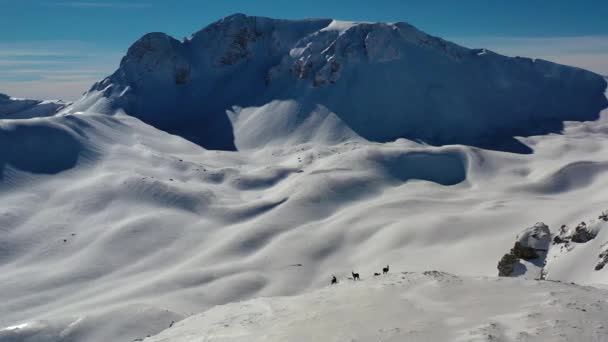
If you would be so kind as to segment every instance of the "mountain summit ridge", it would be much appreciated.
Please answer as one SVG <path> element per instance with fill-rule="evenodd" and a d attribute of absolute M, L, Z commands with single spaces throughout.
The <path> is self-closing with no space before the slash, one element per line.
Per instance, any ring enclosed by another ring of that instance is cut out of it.
<path fill-rule="evenodd" d="M 384 142 L 404 138 L 440 145 L 456 143 L 525 152 L 527 148 L 513 147 L 513 137 L 561 132 L 564 121 L 595 120 L 607 103 L 604 93 L 606 82 L 604 78 L 591 72 L 538 59 L 502 56 L 485 49 L 469 49 L 427 34 L 406 23 L 368 23 L 342 22 L 329 19 L 285 20 L 236 14 L 222 19 L 181 41 L 162 33 L 146 34 L 132 45 L 115 73 L 95 85 L 73 106 L 73 110 L 107 113 L 123 111 L 159 128 L 181 136 L 209 149 L 231 150 L 257 148 L 269 143 L 281 144 L 311 117 L 322 117 L 318 122 L 334 121 L 338 130 L 352 130 L 356 136 L 372 141 Z M 256 111 L 255 120 L 283 128 L 283 132 L 268 132 L 274 139 L 259 141 L 251 138 L 251 132 L 265 129 L 256 126 L 239 133 L 236 129 L 242 109 Z M 322 134 L 326 143 L 350 139 L 350 135 L 329 138 Z M 284 109 L 286 101 L 294 104 L 285 112 L 274 112 L 277 106 Z M 321 127 L 312 125 L 308 130 L 317 132 Z M 309 138 L 298 137 L 292 141 L 304 141 Z"/>

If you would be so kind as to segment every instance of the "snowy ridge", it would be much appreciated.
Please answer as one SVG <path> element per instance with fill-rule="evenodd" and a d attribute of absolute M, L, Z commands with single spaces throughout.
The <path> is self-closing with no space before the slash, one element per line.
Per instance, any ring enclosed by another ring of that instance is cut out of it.
<path fill-rule="evenodd" d="M 0 119 L 26 119 L 30 118 L 52 116 L 64 108 L 70 104 L 62 101 L 49 100 L 45 101 L 14 98 L 4 94 L 0 93 Z"/>
<path fill-rule="evenodd" d="M 337 31 L 341 34 L 345 32 L 349 29 L 358 24 L 357 22 L 345 21 L 336 20 L 332 20 L 330 24 L 319 31 L 322 31 L 320 32 L 331 31 Z"/>
<path fill-rule="evenodd" d="M 459 277 L 438 271 L 427 271 L 422 274 L 416 273 L 396 274 L 365 279 L 359 282 L 344 280 L 340 284 L 295 297 L 262 298 L 220 306 L 177 323 L 158 335 L 143 340 L 149 342 L 235 341 L 472 341 L 604 341 L 608 332 L 606 325 L 608 305 L 604 299 L 608 292 L 594 288 L 551 282 L 542 282 L 507 279 Z"/>
<path fill-rule="evenodd" d="M 417 139 L 433 144 L 461 143 L 504 150 L 531 152 L 512 137 L 560 132 L 565 120 L 597 120 L 599 111 L 608 105 L 604 93 L 606 82 L 603 77 L 584 70 L 536 59 L 505 57 L 483 49 L 469 49 L 427 34 L 406 23 L 356 23 L 338 22 L 328 19 L 282 20 L 236 14 L 212 24 L 182 42 L 162 33 L 149 33 L 132 45 L 115 73 L 97 84 L 67 112 L 89 111 L 109 114 L 122 111 L 156 127 L 181 136 L 208 149 L 234 150 L 260 148 L 268 144 L 279 145 L 289 140 L 314 142 L 315 133 L 309 137 L 291 136 L 301 131 L 293 127 L 305 123 L 320 110 L 332 114 L 340 126 L 367 140 L 385 142 L 400 138 Z M 262 140 L 241 139 L 234 126 L 242 126 L 237 115 L 229 115 L 234 107 L 244 109 L 255 108 L 259 120 L 265 122 L 279 120 L 285 116 L 299 118 L 285 131 L 277 131 Z M 279 111 L 274 104 L 284 102 L 297 104 L 277 107 L 288 111 Z M 307 131 L 318 131 L 322 126 L 307 126 Z"/>

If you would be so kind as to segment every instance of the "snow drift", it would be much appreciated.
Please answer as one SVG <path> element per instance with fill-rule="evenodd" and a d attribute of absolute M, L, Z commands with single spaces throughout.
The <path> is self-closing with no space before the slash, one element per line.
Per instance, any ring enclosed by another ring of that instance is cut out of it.
<path fill-rule="evenodd" d="M 96 84 L 74 107 L 76 111 L 89 110 L 110 113 L 121 110 L 161 129 L 181 136 L 209 149 L 233 150 L 260 147 L 273 141 L 282 143 L 320 111 L 335 118 L 336 125 L 368 140 L 382 142 L 403 138 L 421 140 L 433 144 L 459 143 L 519 151 L 530 151 L 511 138 L 562 131 L 564 120 L 594 120 L 607 104 L 604 94 L 606 83 L 602 77 L 591 72 L 542 60 L 505 57 L 484 49 L 468 49 L 424 33 L 407 23 L 347 23 L 324 19 L 289 21 L 235 14 L 212 24 L 181 42 L 163 33 L 149 33 L 132 45 L 116 73 Z M 277 130 L 260 140 L 240 139 L 239 134 L 263 129 L 266 121 L 280 121 L 292 118 L 283 131 Z M 234 127 L 242 126 L 240 115 L 228 116 L 235 109 L 255 107 L 257 125 L 249 121 L 247 132 L 235 131 Z M 307 127 L 309 137 L 322 128 L 320 124 Z"/>
<path fill-rule="evenodd" d="M 31 173 L 54 174 L 74 167 L 80 156 L 86 154 L 84 142 L 78 140 L 75 133 L 65 126 L 56 124 L 52 121 L 28 120 L 24 122 L 20 120 L 11 120 L 6 122 L 0 121 L 0 147 L 0 181 L 4 178 L 5 168 L 11 168 Z"/>

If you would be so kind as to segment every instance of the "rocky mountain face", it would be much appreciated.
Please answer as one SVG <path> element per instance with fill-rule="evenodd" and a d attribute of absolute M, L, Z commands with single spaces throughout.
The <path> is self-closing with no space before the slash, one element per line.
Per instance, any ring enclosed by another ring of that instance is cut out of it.
<path fill-rule="evenodd" d="M 72 107 L 72 111 L 94 111 L 104 113 L 123 111 L 159 128 L 186 138 L 208 149 L 234 150 L 260 147 L 261 141 L 239 142 L 238 126 L 242 109 L 257 110 L 255 120 L 261 124 L 248 130 L 263 130 L 267 122 L 283 122 L 284 132 L 272 132 L 274 140 L 290 136 L 318 113 L 327 113 L 344 127 L 367 140 L 385 142 L 400 138 L 420 140 L 433 144 L 459 143 L 522 152 L 529 150 L 514 143 L 513 136 L 541 134 L 561 131 L 563 120 L 593 120 L 607 104 L 604 94 L 607 82 L 600 76 L 584 70 L 537 59 L 505 57 L 484 49 L 469 49 L 427 34 L 406 23 L 352 23 L 321 19 L 289 21 L 236 14 L 214 23 L 181 42 L 161 32 L 147 34 L 132 45 L 115 73 L 92 87 L 86 95 Z M 311 125 L 306 130 L 314 132 L 321 130 L 321 125 Z"/>

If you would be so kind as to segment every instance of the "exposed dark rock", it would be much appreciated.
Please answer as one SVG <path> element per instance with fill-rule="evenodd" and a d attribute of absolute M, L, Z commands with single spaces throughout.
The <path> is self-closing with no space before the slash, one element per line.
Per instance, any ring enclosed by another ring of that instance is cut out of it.
<path fill-rule="evenodd" d="M 604 267 L 608 262 L 608 249 L 606 250 L 604 250 L 599 256 L 600 260 L 596 266 L 595 265 L 595 270 L 598 271 L 604 268 Z"/>
<path fill-rule="evenodd" d="M 190 70 L 187 68 L 178 68 L 175 72 L 175 83 L 178 85 L 184 85 L 189 83 L 190 81 Z"/>
<path fill-rule="evenodd" d="M 540 267 L 544 267 L 546 255 L 551 241 L 551 235 L 548 226 L 541 222 L 531 227 L 527 228 L 518 236 L 513 248 L 506 254 L 502 257 L 498 264 L 499 276 L 515 276 L 514 272 L 521 259 L 525 260 Z M 543 278 L 542 270 L 538 278 Z"/>
<path fill-rule="evenodd" d="M 508 253 L 503 256 L 499 262 L 497 267 L 499 271 L 499 276 L 502 277 L 508 276 L 512 275 L 513 272 L 516 264 L 518 262 L 518 258 L 514 255 L 510 253 Z"/>
<path fill-rule="evenodd" d="M 529 260 L 534 259 L 539 257 L 539 256 L 535 249 L 531 247 L 529 247 L 523 246 L 520 242 L 516 242 L 514 246 L 511 251 L 511 254 L 520 259 Z"/>
<path fill-rule="evenodd" d="M 596 233 L 588 229 L 588 227 L 586 223 L 585 222 L 581 222 L 575 229 L 574 233 L 572 234 L 571 239 L 574 242 L 581 243 L 585 243 L 595 238 L 596 237 Z"/>
<path fill-rule="evenodd" d="M 553 239 L 553 244 L 560 244 L 567 243 L 569 240 L 562 237 L 563 236 L 556 235 Z"/>

